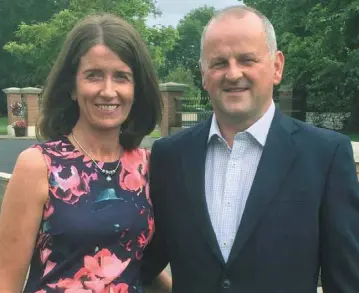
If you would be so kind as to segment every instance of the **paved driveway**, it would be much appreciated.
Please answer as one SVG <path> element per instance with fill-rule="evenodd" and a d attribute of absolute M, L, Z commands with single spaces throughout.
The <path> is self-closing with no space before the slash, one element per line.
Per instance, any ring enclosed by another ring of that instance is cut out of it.
<path fill-rule="evenodd" d="M 0 139 L 0 172 L 8 173 L 12 173 L 16 160 L 19 154 L 24 150 L 37 142 L 36 140 L 28 139 Z"/>
<path fill-rule="evenodd" d="M 17 158 L 20 153 L 27 148 L 34 144 L 38 141 L 34 139 L 18 139 L 10 138 L 3 136 L 5 137 L 0 137 L 0 172 L 7 173 L 12 173 Z M 144 138 L 142 143 L 142 147 L 149 148 L 151 147 L 154 139 L 148 136 Z"/>

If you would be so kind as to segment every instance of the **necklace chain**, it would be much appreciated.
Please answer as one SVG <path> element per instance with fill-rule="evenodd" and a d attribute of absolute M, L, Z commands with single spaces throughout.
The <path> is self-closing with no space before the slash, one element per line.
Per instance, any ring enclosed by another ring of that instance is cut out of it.
<path fill-rule="evenodd" d="M 116 172 L 119 167 L 120 163 L 120 157 L 118 160 L 117 166 L 112 170 L 107 170 L 103 168 L 100 167 L 97 163 L 89 154 L 82 146 L 78 141 L 74 135 L 73 131 L 71 134 L 71 135 L 73 139 L 80 148 L 93 162 L 100 171 L 105 175 L 106 175 L 106 179 L 109 183 L 112 179 L 111 176 L 113 176 Z"/>

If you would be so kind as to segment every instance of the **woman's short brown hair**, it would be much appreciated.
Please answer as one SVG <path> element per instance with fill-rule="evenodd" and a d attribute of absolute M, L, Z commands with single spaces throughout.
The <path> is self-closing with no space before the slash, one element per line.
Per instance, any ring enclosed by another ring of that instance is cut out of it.
<path fill-rule="evenodd" d="M 124 149 L 129 150 L 138 147 L 144 137 L 152 132 L 161 119 L 161 110 L 162 102 L 157 77 L 149 54 L 145 45 L 137 31 L 128 23 L 121 18 L 108 14 L 89 16 L 83 19 L 70 31 L 58 56 L 56 61 L 51 70 L 46 83 L 42 97 L 42 104 L 37 129 L 37 137 L 47 139 L 56 139 L 60 136 L 70 134 L 79 117 L 79 109 L 77 103 L 70 98 L 75 86 L 75 80 L 81 57 L 91 48 L 98 44 L 103 44 L 117 54 L 133 71 L 135 84 L 134 102 L 128 117 L 121 127 L 120 142 Z"/>

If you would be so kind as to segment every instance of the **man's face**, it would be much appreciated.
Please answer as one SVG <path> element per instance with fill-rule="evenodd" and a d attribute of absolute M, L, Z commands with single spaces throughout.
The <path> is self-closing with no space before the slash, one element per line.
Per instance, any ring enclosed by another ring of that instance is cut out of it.
<path fill-rule="evenodd" d="M 216 115 L 219 120 L 235 121 L 239 122 L 248 121 L 249 125 L 261 118 L 272 102 L 273 85 L 279 84 L 282 76 L 284 57 L 282 53 L 278 51 L 274 56 L 270 54 L 262 22 L 258 16 L 249 12 L 242 17 L 227 15 L 213 21 L 208 28 L 203 41 L 201 68 L 203 87 L 209 94 Z"/>

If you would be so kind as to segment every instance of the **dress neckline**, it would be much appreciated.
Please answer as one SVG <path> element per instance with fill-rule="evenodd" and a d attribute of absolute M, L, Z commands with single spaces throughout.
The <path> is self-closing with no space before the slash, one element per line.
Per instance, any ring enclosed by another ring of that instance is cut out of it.
<path fill-rule="evenodd" d="M 67 135 L 64 135 L 62 141 L 70 147 L 69 151 L 71 151 L 75 153 L 76 154 L 80 154 L 85 158 L 91 161 L 92 161 L 92 158 L 91 158 L 81 150 L 76 147 L 71 141 Z M 94 159 L 95 162 L 104 164 L 109 165 L 117 164 L 118 162 L 118 160 L 112 161 L 104 161 L 96 160 Z M 123 150 L 122 154 L 119 160 L 120 160 L 120 164 L 127 152 L 126 150 Z"/>

